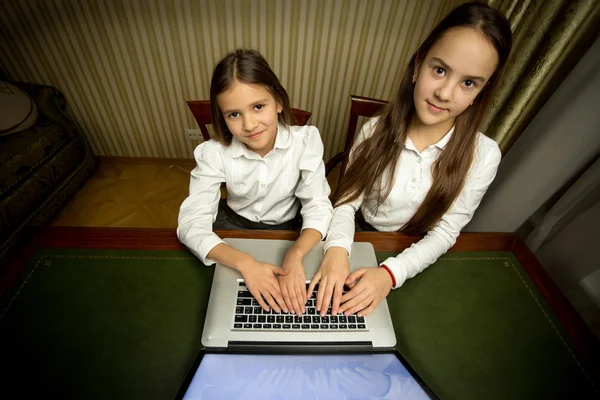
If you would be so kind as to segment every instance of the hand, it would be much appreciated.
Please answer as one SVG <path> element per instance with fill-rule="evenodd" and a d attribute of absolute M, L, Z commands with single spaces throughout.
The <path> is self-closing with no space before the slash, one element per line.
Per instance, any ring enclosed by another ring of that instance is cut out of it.
<path fill-rule="evenodd" d="M 361 268 L 349 275 L 345 283 L 352 289 L 341 297 L 342 305 L 340 309 L 346 316 L 358 313 L 358 316 L 365 316 L 372 312 L 377 306 L 390 292 L 392 285 L 392 280 L 388 272 L 382 268 Z"/>
<path fill-rule="evenodd" d="M 348 253 L 346 250 L 340 247 L 330 247 L 327 251 L 319 269 L 311 281 L 306 295 L 310 296 L 316 284 L 320 282 L 317 297 L 316 308 L 322 317 L 326 314 L 333 295 L 332 308 L 332 315 L 336 315 L 342 298 L 344 283 L 350 272 Z"/>
<path fill-rule="evenodd" d="M 286 306 L 300 317 L 304 312 L 307 299 L 306 288 L 306 281 L 304 268 L 301 262 L 302 256 L 298 254 L 287 252 L 282 267 L 283 271 L 288 271 L 288 275 L 281 275 L 278 277 L 280 289 Z"/>
<path fill-rule="evenodd" d="M 257 261 L 252 258 L 238 268 L 244 279 L 249 290 L 259 304 L 264 310 L 269 311 L 269 305 L 277 312 L 281 312 L 281 309 L 288 313 L 288 310 L 282 297 L 277 276 L 287 275 L 289 272 L 282 269 L 274 265 Z"/>

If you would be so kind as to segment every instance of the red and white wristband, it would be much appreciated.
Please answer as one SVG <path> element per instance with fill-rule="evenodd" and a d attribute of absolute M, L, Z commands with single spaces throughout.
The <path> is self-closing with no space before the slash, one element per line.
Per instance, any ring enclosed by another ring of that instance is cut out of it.
<path fill-rule="evenodd" d="M 391 271 L 389 267 L 384 264 L 381 264 L 380 267 L 385 269 L 388 273 L 390 276 L 392 280 L 392 287 L 393 289 L 396 285 L 396 280 L 394 275 Z"/>

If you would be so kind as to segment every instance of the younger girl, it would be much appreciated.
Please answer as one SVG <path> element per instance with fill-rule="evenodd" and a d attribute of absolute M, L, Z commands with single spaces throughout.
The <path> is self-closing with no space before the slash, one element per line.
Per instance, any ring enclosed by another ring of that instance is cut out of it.
<path fill-rule="evenodd" d="M 507 20 L 501 13 L 486 5 L 478 3 L 467 3 L 458 7 L 436 26 L 410 60 L 397 93 L 378 118 L 373 118 L 364 125 L 351 151 L 349 168 L 332 199 L 336 207 L 327 237 L 325 257 L 309 288 L 308 292 L 320 281 L 316 307 L 324 315 L 333 296 L 332 312 L 365 315 L 371 312 L 392 288 L 396 288 L 434 262 L 454 244 L 462 228 L 468 223 L 495 176 L 501 157 L 498 145 L 478 130 L 511 49 L 511 31 Z M 350 274 L 348 259 L 355 230 L 396 231 L 426 236 L 395 257 L 390 257 L 377 268 L 362 268 Z M 342 296 L 343 284 L 352 289 Z"/>
<path fill-rule="evenodd" d="M 204 263 L 208 265 L 218 262 L 238 270 L 245 280 L 248 288 L 260 305 L 267 311 L 270 306 L 278 312 L 288 310 L 302 315 L 306 301 L 306 284 L 302 261 L 303 256 L 324 237 L 332 215 L 332 206 L 329 199 L 330 189 L 326 180 L 323 159 L 323 146 L 318 129 L 307 126 L 291 126 L 293 118 L 287 93 L 263 57 L 254 50 L 239 50 L 229 54 L 218 63 L 213 73 L 210 92 L 212 119 L 216 138 L 201 144 L 193 151 L 197 165 L 191 174 L 190 195 L 182 204 L 179 215 L 177 233 L 180 240 Z M 302 229 L 300 237 L 286 253 L 282 267 L 259 262 L 250 256 L 229 246 L 214 233 L 212 229 L 292 229 L 299 207 L 301 202 Z M 219 202 L 221 182 L 227 183 L 227 201 Z"/>

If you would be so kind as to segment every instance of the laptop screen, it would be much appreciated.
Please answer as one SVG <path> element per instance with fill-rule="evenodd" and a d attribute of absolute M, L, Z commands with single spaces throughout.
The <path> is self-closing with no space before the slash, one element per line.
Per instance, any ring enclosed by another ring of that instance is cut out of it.
<path fill-rule="evenodd" d="M 304 399 L 312 398 L 325 399 L 358 398 L 409 399 L 430 399 L 419 383 L 410 373 L 393 353 L 332 355 L 269 355 L 247 354 L 217 354 L 209 353 L 204 355 L 183 398 L 188 399 Z"/>

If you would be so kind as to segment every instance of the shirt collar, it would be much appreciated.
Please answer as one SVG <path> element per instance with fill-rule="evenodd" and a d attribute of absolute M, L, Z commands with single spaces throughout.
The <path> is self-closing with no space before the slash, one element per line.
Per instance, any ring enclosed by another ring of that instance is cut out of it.
<path fill-rule="evenodd" d="M 443 150 L 449 141 L 453 134 L 455 127 L 453 126 L 438 142 L 428 147 L 430 148 L 433 146 L 437 147 L 438 149 Z M 411 139 L 407 136 L 405 143 L 405 148 L 416 151 L 416 149 Z"/>
<path fill-rule="evenodd" d="M 291 134 L 289 126 L 283 124 L 278 121 L 277 130 L 277 134 L 275 143 L 274 148 L 284 149 L 290 147 L 291 143 Z"/>
<path fill-rule="evenodd" d="M 230 146 L 230 154 L 232 158 L 238 158 L 242 156 L 251 159 L 260 158 L 260 156 L 246 147 L 245 144 L 240 141 L 235 137 L 233 137 L 232 142 Z M 291 144 L 291 133 L 289 127 L 285 125 L 278 122 L 277 127 L 277 132 L 276 139 L 274 145 L 274 149 L 276 148 L 283 149 L 288 148 Z"/>
<path fill-rule="evenodd" d="M 433 145 L 440 149 L 444 149 L 445 145 L 446 146 L 454 132 L 455 126 L 451 126 L 453 127 L 436 143 Z"/>

